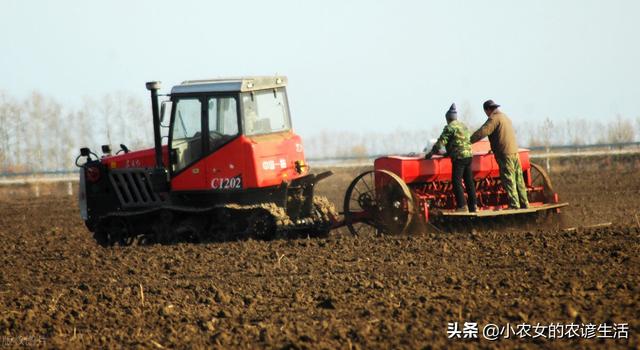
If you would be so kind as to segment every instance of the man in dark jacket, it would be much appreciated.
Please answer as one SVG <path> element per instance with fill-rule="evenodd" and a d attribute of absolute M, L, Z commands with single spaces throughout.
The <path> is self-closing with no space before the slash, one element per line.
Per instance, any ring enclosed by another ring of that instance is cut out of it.
<path fill-rule="evenodd" d="M 501 107 L 492 100 L 487 100 L 483 105 L 484 111 L 488 118 L 481 128 L 474 132 L 470 139 L 472 144 L 488 136 L 492 150 L 499 167 L 502 184 L 509 198 L 509 209 L 528 208 L 529 204 L 518 152 L 518 147 L 514 130 L 510 118 L 497 108 Z"/>
<path fill-rule="evenodd" d="M 425 159 L 430 159 L 434 153 L 437 153 L 442 146 L 445 146 L 447 154 L 451 159 L 452 165 L 452 181 L 454 193 L 456 200 L 456 211 L 463 212 L 469 211 L 476 212 L 477 201 L 476 197 L 475 186 L 471 169 L 472 155 L 469 130 L 463 123 L 457 120 L 457 113 L 455 104 L 452 104 L 450 108 L 446 113 L 447 124 L 444 128 L 440 136 L 430 152 L 425 155 Z M 469 201 L 465 201 L 462 183 L 463 178 Z"/>

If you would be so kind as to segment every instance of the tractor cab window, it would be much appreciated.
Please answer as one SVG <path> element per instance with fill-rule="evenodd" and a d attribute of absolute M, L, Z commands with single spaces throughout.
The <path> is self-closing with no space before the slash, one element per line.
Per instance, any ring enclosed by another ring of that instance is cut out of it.
<path fill-rule="evenodd" d="M 209 150 L 211 151 L 216 149 L 224 144 L 238 134 L 238 126 L 237 103 L 235 97 L 213 97 L 208 99 L 208 116 L 209 138 Z"/>
<path fill-rule="evenodd" d="M 286 99 L 285 92 L 283 88 L 249 92 L 242 93 L 243 122 L 244 130 L 245 135 L 255 135 L 273 133 L 289 130 L 291 128 Z"/>
<path fill-rule="evenodd" d="M 201 111 L 202 113 L 201 102 L 197 99 L 181 99 L 177 101 L 175 109 L 175 120 L 172 126 L 172 130 L 173 134 L 171 147 L 174 154 L 173 171 L 176 172 L 181 170 L 202 156 L 202 140 L 201 136 L 202 124 Z"/>

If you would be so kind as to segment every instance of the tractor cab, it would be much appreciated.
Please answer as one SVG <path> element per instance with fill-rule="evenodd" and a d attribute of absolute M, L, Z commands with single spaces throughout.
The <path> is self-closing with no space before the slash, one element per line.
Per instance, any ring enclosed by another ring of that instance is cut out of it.
<path fill-rule="evenodd" d="M 302 143 L 299 136 L 292 131 L 285 85 L 287 81 L 285 77 L 256 77 L 248 78 L 187 81 L 172 88 L 170 98 L 171 107 L 168 137 L 169 164 L 165 165 L 169 173 L 172 190 L 181 191 L 204 190 L 224 191 L 266 187 L 293 180 L 301 176 L 305 171 Z M 161 109 L 167 112 L 166 101 Z"/>

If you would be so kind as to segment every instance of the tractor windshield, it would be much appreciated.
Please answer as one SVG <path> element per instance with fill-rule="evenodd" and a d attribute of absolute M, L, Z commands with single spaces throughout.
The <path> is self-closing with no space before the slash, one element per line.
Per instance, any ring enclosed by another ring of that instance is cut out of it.
<path fill-rule="evenodd" d="M 248 92 L 242 94 L 243 123 L 245 135 L 256 135 L 280 132 L 290 130 L 291 126 L 289 116 L 285 91 L 282 87 L 276 89 Z"/>

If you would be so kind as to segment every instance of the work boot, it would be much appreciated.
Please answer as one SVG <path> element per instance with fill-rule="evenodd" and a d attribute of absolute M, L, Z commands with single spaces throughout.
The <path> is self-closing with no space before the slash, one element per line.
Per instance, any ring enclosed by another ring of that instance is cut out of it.
<path fill-rule="evenodd" d="M 463 207 L 456 208 L 455 212 L 460 212 L 464 213 L 469 212 L 468 208 L 465 206 Z"/>
<path fill-rule="evenodd" d="M 469 212 L 471 213 L 475 213 L 477 212 L 477 208 L 475 207 L 469 207 Z"/>

